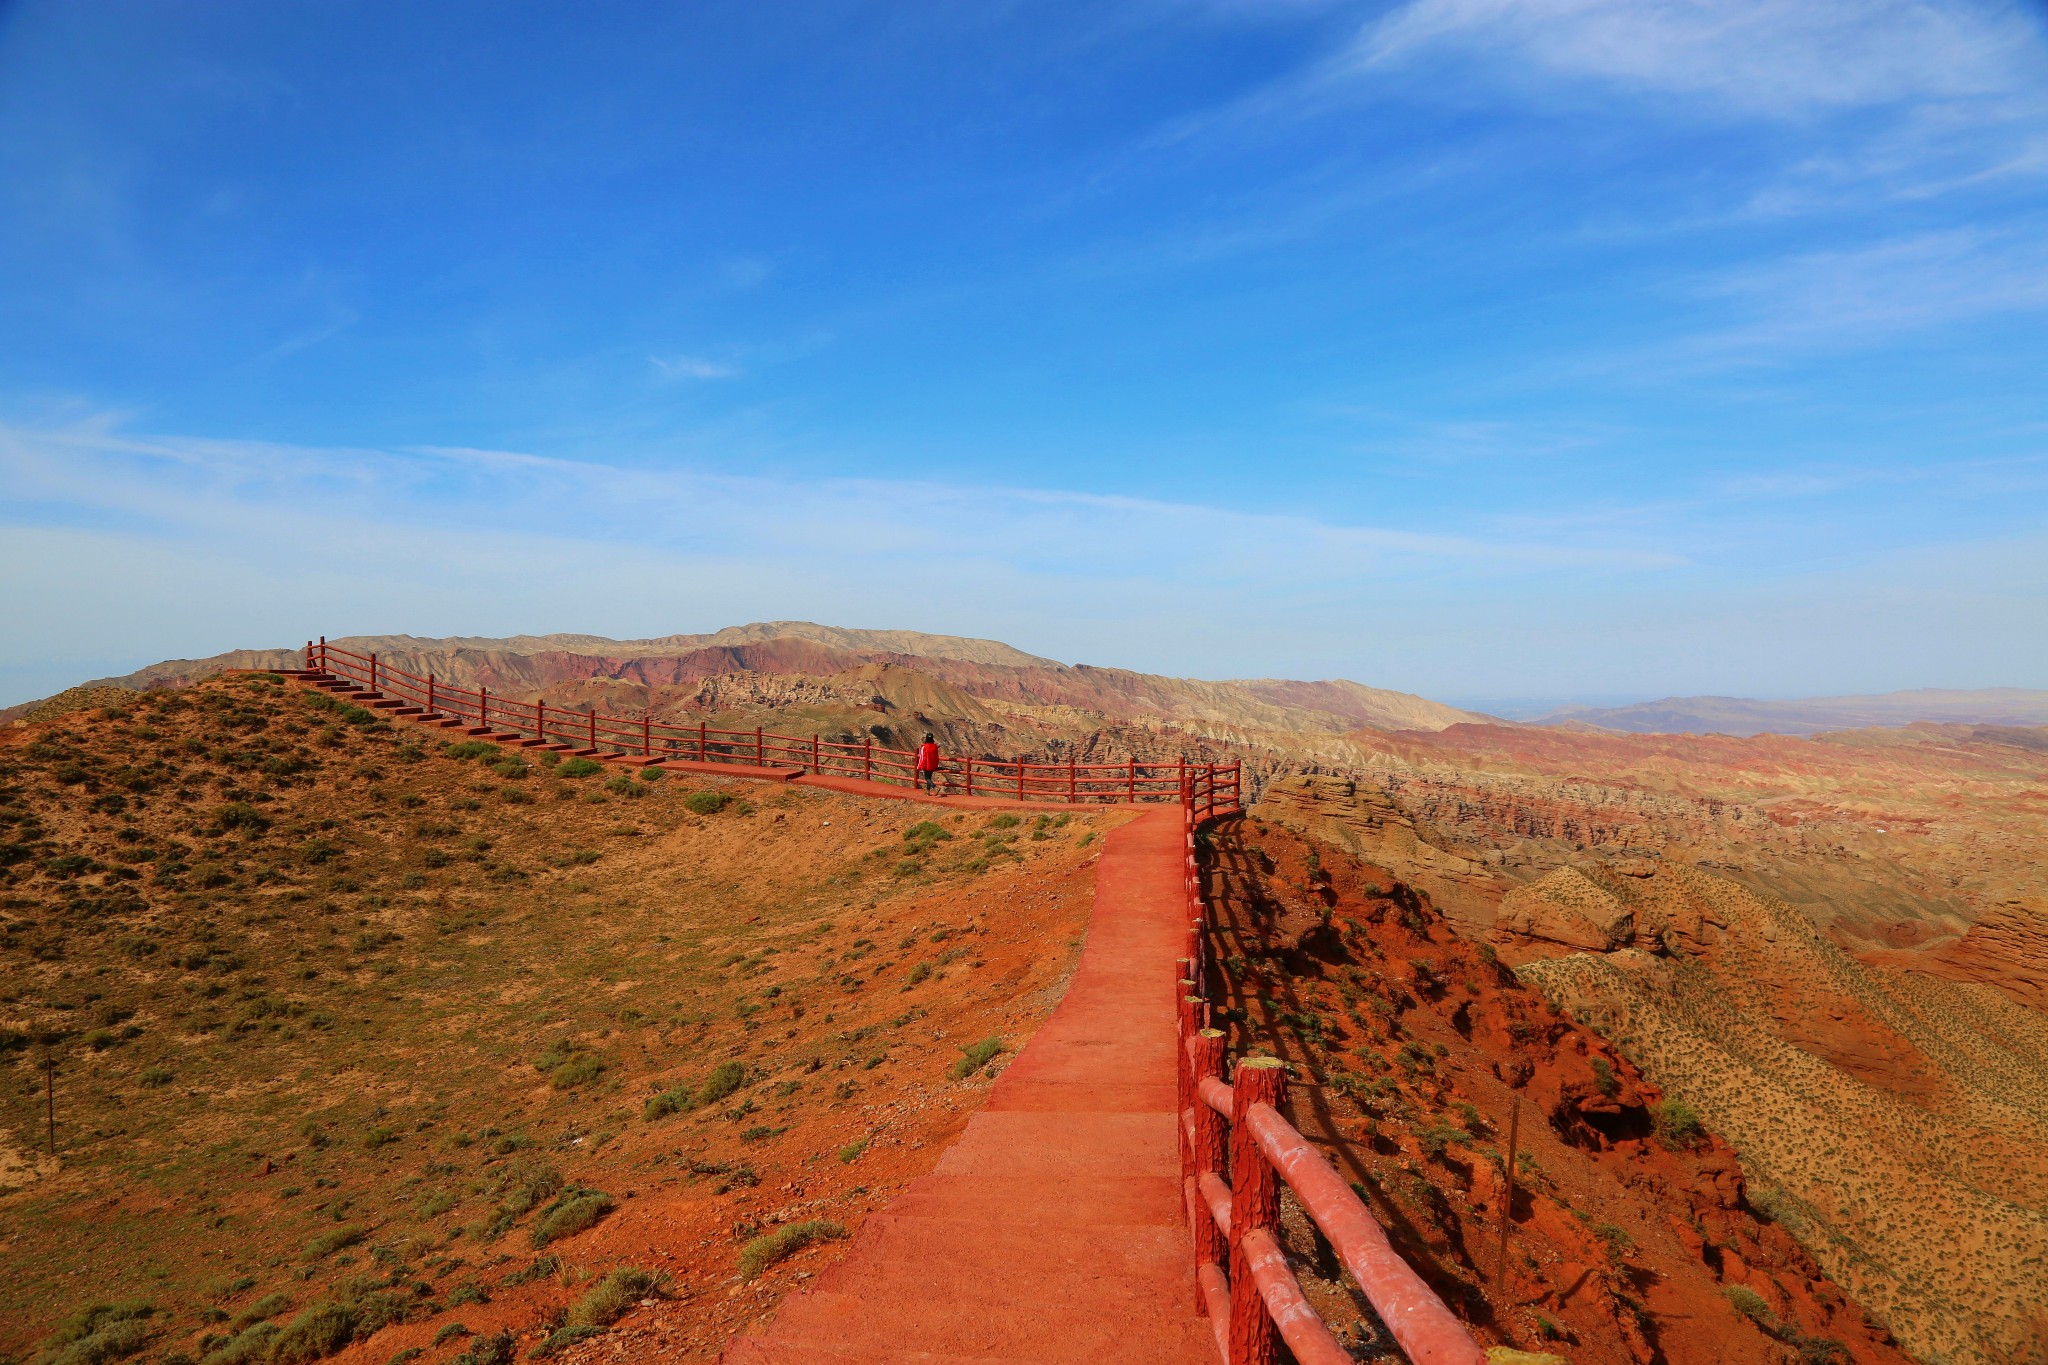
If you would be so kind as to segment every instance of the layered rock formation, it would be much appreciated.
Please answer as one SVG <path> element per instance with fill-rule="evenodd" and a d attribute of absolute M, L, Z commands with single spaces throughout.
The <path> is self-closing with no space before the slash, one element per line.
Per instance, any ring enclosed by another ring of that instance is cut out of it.
<path fill-rule="evenodd" d="M 1843 952 L 1788 904 L 1702 870 L 1642 864 L 1558 869 L 1510 894 L 1492 933 L 1503 955 L 1554 1001 L 1613 1040 L 1660 1083 L 1698 1107 L 1711 1130 L 1737 1145 L 1764 1201 L 1836 1278 L 1922 1358 L 1992 1365 L 2047 1357 L 2048 1266 L 2048 1020 L 1988 985 L 1871 967 Z"/>

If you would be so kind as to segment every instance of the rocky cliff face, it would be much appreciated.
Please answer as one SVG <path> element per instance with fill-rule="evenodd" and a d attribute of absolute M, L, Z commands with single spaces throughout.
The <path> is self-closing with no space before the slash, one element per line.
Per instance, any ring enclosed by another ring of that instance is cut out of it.
<path fill-rule="evenodd" d="M 1923 1358 L 1988 1365 L 2041 1358 L 2048 1316 L 2048 1197 L 2048 1020 L 1986 985 L 1870 966 L 1843 952 L 1792 906 L 1701 870 L 1641 863 L 1560 868 L 1508 895 L 1491 934 L 1501 953 L 1558 1005 L 1598 1030 L 1665 1087 L 1696 1105 L 1710 1128 L 1742 1149 L 1748 1174 L 1829 1272 Z"/>

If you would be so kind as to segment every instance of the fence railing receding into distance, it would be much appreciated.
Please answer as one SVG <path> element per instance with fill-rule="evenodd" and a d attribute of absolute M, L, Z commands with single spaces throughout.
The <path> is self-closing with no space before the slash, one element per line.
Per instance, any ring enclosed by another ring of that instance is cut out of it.
<path fill-rule="evenodd" d="M 1208 1026 L 1206 909 L 1197 857 L 1198 818 L 1187 812 L 1184 873 L 1189 921 L 1187 957 L 1178 963 L 1178 1119 L 1185 1213 L 1193 1234 L 1198 1308 L 1212 1319 L 1220 1356 L 1227 1365 L 1278 1365 L 1282 1341 L 1298 1365 L 1349 1365 L 1354 1359 L 1308 1302 L 1279 1242 L 1279 1184 L 1286 1183 L 1413 1365 L 1484 1365 L 1485 1356 L 1467 1329 L 1392 1246 L 1379 1223 L 1331 1164 L 1283 1116 L 1287 1068 L 1278 1058 L 1239 1058 L 1227 1083 L 1225 1034 Z"/>
<path fill-rule="evenodd" d="M 1485 1365 L 1485 1355 L 1453 1313 L 1393 1248 L 1377 1220 L 1329 1162 L 1283 1116 L 1287 1069 L 1277 1058 L 1240 1058 L 1226 1083 L 1225 1034 L 1208 1026 L 1206 908 L 1197 859 L 1196 830 L 1208 819 L 1241 813 L 1241 764 L 1127 761 L 1121 764 L 1040 764 L 955 757 L 945 759 L 937 781 L 947 793 L 1065 804 L 1180 802 L 1184 811 L 1188 951 L 1177 967 L 1177 1120 L 1184 1198 L 1196 1273 L 1196 1310 L 1211 1318 L 1223 1365 L 1279 1365 L 1283 1345 L 1299 1365 L 1348 1365 L 1353 1359 L 1306 1299 L 1278 1240 L 1281 1182 L 1291 1190 L 1413 1365 Z M 486 688 L 463 689 L 330 644 L 323 638 L 306 646 L 306 671 L 347 684 L 352 698 L 417 721 L 453 724 L 458 733 L 629 761 L 698 763 L 805 772 L 911 786 L 917 781 L 911 752 L 872 744 L 622 717 L 490 695 Z"/>
<path fill-rule="evenodd" d="M 917 782 L 914 753 L 873 743 L 779 734 L 760 728 L 738 731 L 639 717 L 625 717 L 492 695 L 487 688 L 463 688 L 380 661 L 376 653 L 356 653 L 322 640 L 306 645 L 306 668 L 356 685 L 371 694 L 400 703 L 392 712 L 464 722 L 482 734 L 504 734 L 516 742 L 557 746 L 588 755 L 799 770 L 820 775 L 912 786 Z M 1121 763 L 1046 763 L 944 755 L 934 785 L 944 794 L 1057 804 L 1148 803 L 1182 802 L 1203 819 L 1240 808 L 1242 765 L 1129 759 Z"/>

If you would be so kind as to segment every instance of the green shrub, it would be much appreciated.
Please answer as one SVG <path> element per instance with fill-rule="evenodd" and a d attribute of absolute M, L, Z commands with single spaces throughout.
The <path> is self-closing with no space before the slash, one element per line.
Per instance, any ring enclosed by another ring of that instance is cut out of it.
<path fill-rule="evenodd" d="M 443 755 L 457 759 L 470 759 L 483 758 L 495 760 L 504 755 L 497 745 L 483 740 L 471 739 L 443 745 Z"/>
<path fill-rule="evenodd" d="M 539 1248 L 592 1227 L 615 1208 L 613 1200 L 602 1192 L 582 1187 L 571 1187 L 563 1192 L 536 1220 L 531 1233 L 532 1245 Z"/>
<path fill-rule="evenodd" d="M 520 1218 L 563 1188 L 563 1180 L 558 1171 L 544 1161 L 526 1157 L 517 1157 L 498 1174 L 491 1192 L 501 1200 L 488 1232 L 492 1235 L 500 1235 Z"/>
<path fill-rule="evenodd" d="M 423 1220 L 435 1218 L 455 1207 L 458 1201 L 455 1195 L 446 1191 L 439 1191 L 430 1195 L 417 1206 L 416 1216 Z"/>
<path fill-rule="evenodd" d="M 603 771 L 603 765 L 591 759 L 580 757 L 574 757 L 562 762 L 556 770 L 559 775 L 568 778 L 583 778 Z"/>
<path fill-rule="evenodd" d="M 1017 828 L 1021 823 L 1021 819 L 1017 815 L 1006 813 L 999 813 L 989 817 L 984 823 L 983 828 L 989 831 L 1001 831 Z"/>
<path fill-rule="evenodd" d="M 602 1327 L 611 1325 L 634 1303 L 660 1290 L 664 1279 L 659 1273 L 633 1267 L 619 1267 L 610 1272 L 587 1292 L 569 1311 L 566 1324 L 571 1327 Z"/>
<path fill-rule="evenodd" d="M 1651 1111 L 1656 1136 L 1667 1147 L 1677 1149 L 1688 1147 L 1699 1141 L 1705 1132 L 1699 1111 L 1683 1100 L 1674 1097 L 1652 1104 Z"/>
<path fill-rule="evenodd" d="M 1775 1319 L 1766 1300 L 1754 1290 L 1743 1285 L 1725 1287 L 1723 1293 L 1738 1312 L 1767 1331 L 1775 1328 Z"/>
<path fill-rule="evenodd" d="M 254 1324 L 234 1335 L 202 1356 L 200 1365 L 244 1365 L 267 1360 L 271 1344 L 279 1334 L 279 1327 L 274 1323 L 268 1321 Z"/>
<path fill-rule="evenodd" d="M 448 1296 L 446 1304 L 450 1308 L 472 1304 L 488 1304 L 491 1300 L 486 1290 L 479 1283 L 467 1282 L 457 1286 Z"/>
<path fill-rule="evenodd" d="M 339 1351 L 353 1340 L 357 1324 L 354 1306 L 329 1301 L 310 1306 L 283 1328 L 271 1344 L 270 1359 L 276 1365 L 307 1365 Z"/>
<path fill-rule="evenodd" d="M 271 1293 L 260 1298 L 236 1316 L 231 1324 L 231 1330 L 240 1331 L 252 1325 L 274 1317 L 290 1307 L 290 1297 L 282 1293 Z"/>
<path fill-rule="evenodd" d="M 342 1225 L 316 1236 L 307 1243 L 300 1256 L 301 1262 L 310 1262 L 325 1258 L 337 1251 L 356 1245 L 362 1241 L 365 1234 L 364 1228 L 354 1225 Z"/>
<path fill-rule="evenodd" d="M 868 1144 L 869 1139 L 863 1138 L 841 1147 L 838 1151 L 838 1159 L 843 1163 L 850 1164 L 863 1154 Z"/>
<path fill-rule="evenodd" d="M 235 802 L 221 806 L 215 813 L 215 821 L 223 831 L 239 829 L 258 832 L 270 827 L 270 820 L 247 803 Z"/>
<path fill-rule="evenodd" d="M 516 756 L 509 756 L 490 765 L 491 771 L 500 777 L 509 780 L 517 780 L 525 778 L 530 772 L 529 766 L 523 759 Z"/>
<path fill-rule="evenodd" d="M 693 813 L 706 816 L 715 815 L 723 811 L 731 803 L 731 798 L 725 793 L 706 790 L 691 793 L 685 800 L 685 807 Z"/>
<path fill-rule="evenodd" d="M 927 961 L 921 961 L 912 968 L 908 978 L 908 986 L 915 986 L 928 979 L 932 973 L 932 965 Z"/>
<path fill-rule="evenodd" d="M 695 1094 L 688 1086 L 678 1086 L 648 1098 L 642 1116 L 650 1122 L 677 1113 L 686 1112 L 695 1107 Z"/>
<path fill-rule="evenodd" d="M 962 1050 L 964 1055 L 954 1063 L 950 1074 L 957 1080 L 963 1080 L 978 1073 L 1004 1049 L 1001 1037 L 991 1037 Z"/>
<path fill-rule="evenodd" d="M 1619 1083 L 1611 1063 L 1606 1058 L 1597 1056 L 1591 1059 L 1591 1066 L 1599 1093 L 1606 1097 L 1613 1097 L 1618 1091 Z"/>
<path fill-rule="evenodd" d="M 38 1365 L 99 1365 L 133 1356 L 146 1345 L 150 1335 L 145 1320 L 154 1314 L 154 1307 L 143 1300 L 94 1305 L 70 1315 L 42 1342 Z"/>
<path fill-rule="evenodd" d="M 450 1322 L 438 1329 L 430 1342 L 432 1346 L 439 1347 L 452 1340 L 475 1335 L 467 1326 L 459 1322 Z"/>
<path fill-rule="evenodd" d="M 698 1092 L 697 1101 L 699 1105 L 714 1103 L 734 1093 L 745 1082 L 745 1068 L 739 1061 L 728 1060 L 715 1067 Z"/>
<path fill-rule="evenodd" d="M 451 1359 L 447 1365 L 511 1365 L 516 1353 L 516 1343 L 510 1332 L 500 1332 L 489 1337 L 479 1339 L 470 1349 Z"/>
<path fill-rule="evenodd" d="M 621 772 L 616 774 L 604 784 L 605 789 L 617 795 L 635 798 L 645 795 L 644 788 L 637 784 L 629 773 Z"/>
<path fill-rule="evenodd" d="M 550 1079 L 552 1086 L 557 1089 L 571 1089 L 595 1079 L 605 1070 L 606 1064 L 594 1054 L 585 1052 L 576 1054 L 553 1070 Z"/>
<path fill-rule="evenodd" d="M 847 1235 L 844 1226 L 831 1220 L 815 1219 L 783 1226 L 771 1233 L 752 1239 L 743 1246 L 739 1258 L 739 1274 L 743 1280 L 750 1280 L 804 1247 L 820 1241 L 843 1238 Z"/>
<path fill-rule="evenodd" d="M 664 776 L 663 770 L 657 767 L 647 766 L 640 769 L 637 776 L 641 782 L 650 784 L 660 781 Z"/>

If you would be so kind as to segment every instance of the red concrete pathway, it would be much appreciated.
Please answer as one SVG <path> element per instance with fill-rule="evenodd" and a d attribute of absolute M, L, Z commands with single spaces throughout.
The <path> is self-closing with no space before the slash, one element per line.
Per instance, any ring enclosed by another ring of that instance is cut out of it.
<path fill-rule="evenodd" d="M 1172 966 L 1186 945 L 1182 811 L 1176 806 L 1148 812 L 1109 834 L 1098 862 L 1092 918 L 1081 962 L 1061 1004 L 997 1081 L 987 1102 L 930 1172 L 864 1224 L 845 1259 L 820 1276 L 815 1289 L 785 1297 L 772 1322 L 729 1345 L 723 1359 L 731 1365 L 857 1362 L 1124 1362 L 1130 1365 L 1213 1365 L 1217 1352 L 1211 1325 L 1195 1314 L 1191 1251 L 1179 1214 Z"/>

